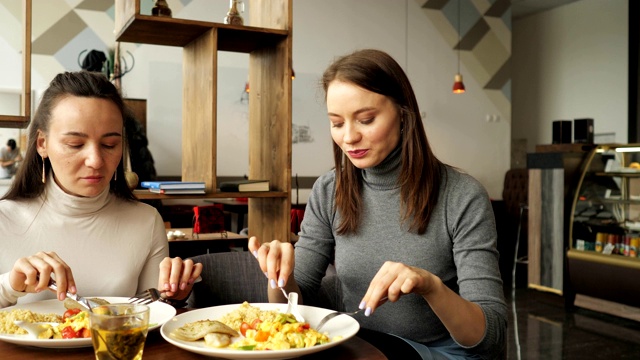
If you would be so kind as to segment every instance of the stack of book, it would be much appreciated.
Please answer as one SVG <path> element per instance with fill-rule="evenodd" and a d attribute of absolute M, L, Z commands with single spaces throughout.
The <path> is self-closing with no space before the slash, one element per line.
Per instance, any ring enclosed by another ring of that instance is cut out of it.
<path fill-rule="evenodd" d="M 146 188 L 151 192 L 154 193 L 170 195 L 199 194 L 205 194 L 205 182 L 194 182 L 172 181 L 141 181 L 141 187 Z"/>
<path fill-rule="evenodd" d="M 222 182 L 220 185 L 220 192 L 240 192 L 263 191 L 270 191 L 270 184 L 269 180 L 253 180 L 243 179 L 245 180 L 230 181 Z"/>

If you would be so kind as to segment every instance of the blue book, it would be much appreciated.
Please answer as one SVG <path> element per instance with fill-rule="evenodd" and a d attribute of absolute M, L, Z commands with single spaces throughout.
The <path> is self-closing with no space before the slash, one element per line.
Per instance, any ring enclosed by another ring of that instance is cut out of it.
<path fill-rule="evenodd" d="M 205 189 L 205 182 L 193 182 L 171 181 L 141 181 L 141 187 L 151 189 L 165 189 L 163 190 L 170 189 Z"/>

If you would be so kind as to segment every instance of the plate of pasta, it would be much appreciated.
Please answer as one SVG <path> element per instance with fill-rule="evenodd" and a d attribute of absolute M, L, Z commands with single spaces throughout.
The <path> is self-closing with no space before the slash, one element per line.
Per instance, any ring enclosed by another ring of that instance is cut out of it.
<path fill-rule="evenodd" d="M 299 323 L 289 314 L 282 314 L 284 304 L 262 303 L 246 303 L 217 306 L 193 310 L 177 315 L 161 327 L 160 332 L 164 339 L 179 348 L 202 355 L 227 359 L 283 359 L 294 358 L 332 348 L 354 336 L 359 330 L 359 324 L 353 317 L 342 315 L 334 318 L 323 327 L 321 332 L 316 331 L 313 326 L 318 324 L 322 318 L 334 310 L 302 305 L 298 306 L 300 313 L 305 319 L 305 323 Z M 199 330 L 204 327 L 220 329 L 211 331 L 220 332 L 216 338 L 211 340 Z M 198 332 L 199 334 L 190 339 L 182 335 L 186 333 Z"/>
<path fill-rule="evenodd" d="M 18 327 L 13 324 L 13 320 L 25 320 L 31 322 L 44 322 L 52 324 L 69 322 L 71 320 L 63 320 L 63 315 L 67 310 L 61 300 L 52 299 L 22 304 L 0 309 L 0 341 L 22 345 L 46 348 L 73 348 L 92 347 L 91 337 L 35 339 L 23 333 Z M 149 331 L 159 328 L 176 315 L 176 310 L 168 304 L 160 302 L 149 303 L 150 310 Z M 98 297 L 110 303 L 127 303 L 128 297 Z M 79 327 L 88 327 L 88 316 L 83 316 L 84 320 L 79 319 L 73 324 Z"/>

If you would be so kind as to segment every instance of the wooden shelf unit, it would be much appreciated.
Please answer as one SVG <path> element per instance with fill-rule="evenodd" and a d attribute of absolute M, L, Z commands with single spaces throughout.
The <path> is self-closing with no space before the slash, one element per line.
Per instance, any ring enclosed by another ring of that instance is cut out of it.
<path fill-rule="evenodd" d="M 6 115 L 0 114 L 0 128 L 25 128 L 29 125 L 31 117 L 31 58 L 32 10 L 32 0 L 24 0 L 23 5 L 23 17 L 22 21 L 23 29 L 23 47 L 22 51 L 23 69 L 23 91 L 21 95 L 21 103 L 22 107 L 20 115 Z"/>
<path fill-rule="evenodd" d="M 116 41 L 183 47 L 182 181 L 205 181 L 207 194 L 199 197 L 249 197 L 248 210 L 248 223 L 251 236 L 256 235 L 262 242 L 277 239 L 288 242 L 290 229 L 291 155 L 291 141 L 292 131 L 291 112 L 292 0 L 250 0 L 250 26 L 235 26 L 212 22 L 140 15 L 140 0 L 116 0 Z M 218 51 L 249 53 L 249 79 L 251 86 L 249 97 L 249 178 L 269 179 L 272 191 L 268 193 L 216 193 L 217 83 Z M 153 195 L 153 199 L 177 198 L 173 196 Z"/>

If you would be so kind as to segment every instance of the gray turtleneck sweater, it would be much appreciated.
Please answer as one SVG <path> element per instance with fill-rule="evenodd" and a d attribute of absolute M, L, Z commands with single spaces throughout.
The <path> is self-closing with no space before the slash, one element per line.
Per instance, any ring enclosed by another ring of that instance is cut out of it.
<path fill-rule="evenodd" d="M 335 172 L 331 171 L 320 177 L 314 185 L 306 207 L 299 240 L 296 244 L 295 278 L 303 294 L 313 294 L 318 288 L 335 251 L 335 265 L 342 289 L 343 308 L 349 311 L 356 310 L 374 276 L 386 260 L 426 269 L 439 277 L 447 286 L 464 298 L 481 306 L 485 314 L 487 331 L 482 341 L 472 348 L 476 353 L 488 355 L 502 346 L 506 330 L 507 312 L 498 264 L 497 239 L 494 214 L 486 191 L 474 178 L 445 165 L 439 200 L 425 234 L 419 235 L 408 231 L 407 225 L 401 223 L 400 190 L 397 181 L 401 166 L 400 149 L 396 148 L 380 165 L 363 170 L 362 213 L 357 235 L 338 235 L 336 231 L 341 216 L 333 211 L 334 202 Z M 361 327 L 393 334 L 425 344 L 449 336 L 448 331 L 421 296 L 411 294 L 401 297 L 399 301 L 382 305 L 369 317 L 357 315 Z"/>

